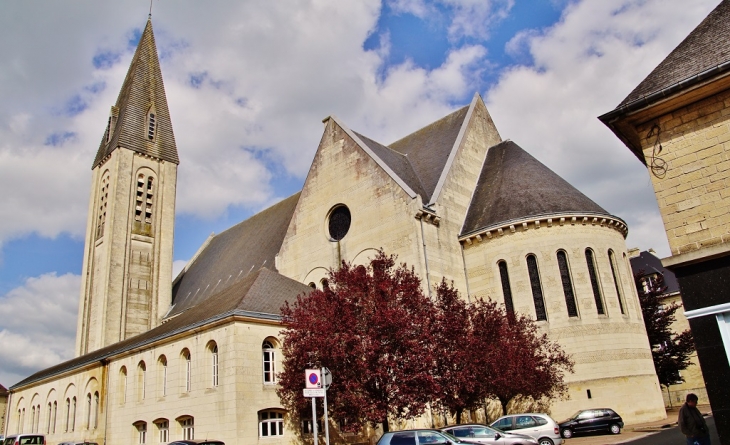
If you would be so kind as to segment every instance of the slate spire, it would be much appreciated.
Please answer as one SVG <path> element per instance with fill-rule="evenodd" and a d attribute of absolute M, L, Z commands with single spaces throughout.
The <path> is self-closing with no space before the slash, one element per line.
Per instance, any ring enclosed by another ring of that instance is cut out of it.
<path fill-rule="evenodd" d="M 116 148 L 124 148 L 159 159 L 179 164 L 179 160 L 170 116 L 150 17 L 142 34 L 119 95 L 111 111 L 108 125 L 91 169 L 98 167 Z"/>

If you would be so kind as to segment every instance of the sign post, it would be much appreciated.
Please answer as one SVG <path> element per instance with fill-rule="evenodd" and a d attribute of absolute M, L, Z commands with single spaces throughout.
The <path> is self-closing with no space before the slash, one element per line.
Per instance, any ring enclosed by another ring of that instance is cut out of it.
<path fill-rule="evenodd" d="M 326 391 L 329 387 L 331 383 L 332 378 L 329 369 L 323 367 L 321 370 L 321 374 L 324 379 L 324 416 L 325 438 L 325 444 L 329 445 L 329 429 L 328 418 L 327 395 Z"/>
<path fill-rule="evenodd" d="M 313 442 L 316 445 L 318 442 L 318 434 L 316 408 L 316 397 L 321 397 L 321 395 L 315 395 L 322 391 L 321 376 L 321 370 L 317 369 L 307 369 L 305 372 L 305 382 L 304 397 L 311 397 L 312 405 L 312 420 Z"/>

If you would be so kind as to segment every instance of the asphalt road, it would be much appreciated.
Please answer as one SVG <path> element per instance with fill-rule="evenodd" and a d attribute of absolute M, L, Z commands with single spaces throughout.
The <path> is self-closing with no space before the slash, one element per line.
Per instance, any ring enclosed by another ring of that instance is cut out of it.
<path fill-rule="evenodd" d="M 600 433 L 578 436 L 564 441 L 564 445 L 612 445 L 616 444 L 639 445 L 686 445 L 686 437 L 680 433 L 679 427 L 675 427 L 663 429 L 658 432 L 651 432 L 635 431 L 630 427 L 622 430 L 621 434 L 613 435 Z M 719 437 L 716 430 L 713 417 L 707 416 L 705 418 L 710 430 L 711 440 L 712 445 L 720 445 Z"/>
<path fill-rule="evenodd" d="M 678 427 L 677 427 L 667 429 L 655 434 L 652 434 L 643 438 L 637 439 L 626 443 L 633 445 L 686 445 L 686 439 L 684 435 L 682 435 Z M 720 445 L 720 441 L 718 436 L 713 417 L 706 417 L 706 421 L 710 430 L 711 442 L 714 445 Z"/>

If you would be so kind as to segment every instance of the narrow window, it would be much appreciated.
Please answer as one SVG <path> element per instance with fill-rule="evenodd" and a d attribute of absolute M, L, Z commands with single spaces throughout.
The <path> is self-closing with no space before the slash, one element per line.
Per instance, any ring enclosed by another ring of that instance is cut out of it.
<path fill-rule="evenodd" d="M 263 342 L 262 348 L 263 358 L 263 371 L 264 383 L 271 384 L 276 383 L 275 368 L 275 352 L 274 347 L 271 342 L 267 340 Z"/>
<path fill-rule="evenodd" d="M 194 440 L 194 419 L 190 416 L 179 421 L 182 428 L 183 436 L 183 440 Z"/>
<path fill-rule="evenodd" d="M 92 397 L 90 393 L 88 393 L 87 396 L 87 414 L 86 423 L 87 429 L 91 429 L 92 427 Z"/>
<path fill-rule="evenodd" d="M 66 398 L 66 407 L 65 411 L 66 415 L 65 426 L 64 431 L 67 432 L 69 431 L 70 405 L 70 399 Z"/>
<path fill-rule="evenodd" d="M 211 351 L 211 355 L 212 377 L 212 383 L 213 388 L 218 386 L 218 349 L 217 345 L 214 345 Z"/>
<path fill-rule="evenodd" d="M 146 422 L 139 422 L 134 425 L 136 427 L 138 434 L 138 443 L 141 444 L 145 444 L 146 442 L 147 425 Z"/>
<path fill-rule="evenodd" d="M 623 301 L 623 296 L 621 291 L 620 280 L 620 276 L 618 271 L 614 253 L 610 248 L 608 251 L 609 261 L 611 268 L 614 283 L 618 300 L 620 310 L 621 314 L 625 314 L 625 311 Z"/>
<path fill-rule="evenodd" d="M 547 320 L 539 273 L 537 263 L 536 257 L 533 253 L 527 256 L 527 263 L 534 304 L 536 312 L 537 321 L 542 321 Z"/>
<path fill-rule="evenodd" d="M 71 431 L 73 432 L 75 429 L 75 425 L 77 406 L 77 401 L 75 395 L 72 399 L 71 408 Z"/>
<path fill-rule="evenodd" d="M 148 140 L 152 141 L 155 139 L 156 127 L 156 116 L 153 108 L 148 113 L 148 132 L 147 134 Z"/>
<path fill-rule="evenodd" d="M 31 410 L 31 420 L 30 429 L 32 433 L 35 433 L 35 427 L 36 409 L 34 405 Z"/>
<path fill-rule="evenodd" d="M 99 410 L 100 406 L 99 401 L 99 393 L 95 391 L 94 396 L 94 420 L 93 427 L 95 430 L 98 426 Z"/>
<path fill-rule="evenodd" d="M 169 442 L 169 422 L 166 420 L 160 420 L 155 423 L 158 429 L 159 437 L 159 443 L 165 443 Z"/>
<path fill-rule="evenodd" d="M 51 432 L 51 428 L 52 410 L 52 406 L 50 402 L 48 403 L 47 418 L 46 434 L 50 434 Z"/>
<path fill-rule="evenodd" d="M 138 365 L 138 392 L 139 400 L 144 400 L 146 393 L 146 365 L 142 360 Z"/>
<path fill-rule="evenodd" d="M 498 265 L 500 273 L 501 282 L 504 298 L 504 302 L 507 313 L 514 313 L 514 308 L 512 295 L 508 272 L 507 265 L 505 261 L 499 261 Z"/>
<path fill-rule="evenodd" d="M 601 315 L 605 315 L 605 312 L 600 289 L 595 262 L 593 250 L 587 248 L 585 251 L 586 260 L 595 301 L 597 308 L 597 313 Z"/>
<path fill-rule="evenodd" d="M 182 357 L 184 361 L 185 371 L 185 379 L 184 388 L 185 392 L 191 392 L 191 356 L 190 352 L 185 348 L 182 353 Z"/>
<path fill-rule="evenodd" d="M 40 430 L 40 424 L 41 410 L 41 406 L 39 403 L 36 408 L 37 415 L 35 428 L 35 432 L 38 433 Z"/>
<path fill-rule="evenodd" d="M 56 433 L 57 415 L 57 403 L 55 400 L 53 403 L 53 414 L 52 427 L 52 431 L 50 431 L 54 434 Z"/>
<path fill-rule="evenodd" d="M 24 409 L 23 407 L 22 412 L 20 419 L 20 423 L 21 427 L 20 430 L 21 432 L 25 432 L 25 422 L 24 424 L 25 416 L 25 407 Z"/>
<path fill-rule="evenodd" d="M 557 257 L 563 290 L 569 317 L 577 317 L 578 315 L 573 286 L 566 253 L 561 250 L 557 252 Z"/>
<path fill-rule="evenodd" d="M 119 386 L 120 396 L 120 400 L 122 404 L 126 403 L 127 380 L 127 372 L 126 367 L 123 366 L 120 370 L 120 377 Z"/>
<path fill-rule="evenodd" d="M 160 385 L 160 393 L 162 397 L 166 396 L 167 378 L 167 362 L 166 358 L 163 354 L 158 360 L 159 375 Z"/>
<path fill-rule="evenodd" d="M 97 224 L 96 233 L 96 239 L 100 238 L 104 235 L 104 231 L 107 208 L 108 200 L 109 178 L 108 172 L 105 172 L 103 177 L 102 182 L 99 198 L 98 209 Z"/>
<path fill-rule="evenodd" d="M 283 436 L 283 413 L 279 411 L 268 410 L 259 412 L 259 433 L 260 437 Z"/>

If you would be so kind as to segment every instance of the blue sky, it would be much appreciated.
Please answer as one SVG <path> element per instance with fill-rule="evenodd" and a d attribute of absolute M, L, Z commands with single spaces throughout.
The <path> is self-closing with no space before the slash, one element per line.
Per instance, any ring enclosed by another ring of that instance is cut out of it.
<path fill-rule="evenodd" d="M 319 140 L 322 118 L 335 114 L 353 129 L 386 145 L 469 102 L 475 92 L 482 95 L 503 138 L 512 139 L 609 211 L 626 220 L 630 229 L 628 247 L 655 248 L 662 257 L 669 254 L 647 171 L 596 117 L 612 109 L 716 6 L 718 0 L 571 0 L 370 0 L 357 2 L 289 0 L 278 2 L 207 2 L 154 0 L 153 21 L 180 159 L 175 240 L 175 271 L 180 270 L 205 239 L 300 189 Z M 92 161 L 149 10 L 144 2 L 61 1 L 46 3 L 10 0 L 0 4 L 0 56 L 0 186 L 4 191 L 0 210 L 0 383 L 8 387 L 31 372 L 72 357 Z"/>

